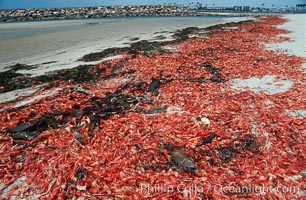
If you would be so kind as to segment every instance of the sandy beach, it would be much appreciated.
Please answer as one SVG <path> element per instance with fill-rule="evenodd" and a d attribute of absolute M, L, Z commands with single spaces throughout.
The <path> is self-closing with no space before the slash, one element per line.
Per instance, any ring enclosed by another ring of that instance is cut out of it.
<path fill-rule="evenodd" d="M 25 84 L 30 84 L 28 88 L 0 94 L 0 119 L 1 161 L 0 198 L 25 199 L 51 198 L 56 199 L 99 198 L 136 199 L 154 198 L 193 199 L 236 199 L 240 198 L 257 199 L 300 199 L 306 196 L 304 185 L 306 179 L 305 156 L 305 95 L 306 31 L 305 14 L 269 16 L 256 18 L 154 18 L 94 20 L 0 24 L 0 33 L 3 37 L 0 41 L 0 66 L 2 71 L 9 70 L 5 67 L 18 63 L 38 66 L 32 69 L 13 71 L 9 75 Z M 165 36 L 163 40 L 175 40 L 163 46 L 158 43 L 143 43 L 121 51 L 100 56 L 98 61 L 89 62 L 77 61 L 86 54 L 104 50 L 105 48 L 128 46 L 136 36 L 139 40 L 160 41 L 156 36 Z M 170 37 L 176 31 L 188 27 L 200 27 L 179 32 L 181 36 L 175 39 Z M 209 26 L 229 22 L 241 22 L 205 29 L 201 29 Z M 40 76 L 51 71 L 67 68 L 49 76 Z M 4 34 L 21 31 L 20 35 L 11 37 Z M 29 74 L 30 82 L 20 73 Z"/>
<path fill-rule="evenodd" d="M 206 27 L 222 23 L 226 23 L 232 21 L 241 21 L 247 19 L 243 17 L 239 18 L 205 17 L 147 17 L 149 18 L 105 19 L 81 20 L 76 20 L 51 22 L 33 22 L 0 24 L 0 71 L 3 71 L 5 67 L 18 63 L 42 66 L 29 73 L 35 75 L 40 75 L 51 70 L 75 67 L 84 63 L 76 61 L 86 54 L 103 50 L 104 48 L 127 46 L 131 43 L 130 39 L 137 37 L 141 40 L 159 40 L 154 37 L 163 36 L 169 40 L 174 31 L 192 26 L 199 27 Z M 11 37 L 1 38 L 1 34 L 14 33 L 19 31 L 19 35 Z M 55 63 L 45 65 L 41 63 L 55 62 Z"/>
<path fill-rule="evenodd" d="M 281 43 L 267 45 L 267 47 L 272 49 L 278 51 L 284 52 L 293 55 L 298 55 L 296 56 L 306 57 L 306 24 L 305 20 L 302 20 L 305 15 L 305 14 L 301 15 L 286 15 L 286 18 L 291 21 L 280 26 L 278 27 L 291 31 L 291 33 L 286 35 L 286 36 L 291 38 L 294 41 L 289 41 Z M 306 63 L 304 65 L 306 68 Z"/>

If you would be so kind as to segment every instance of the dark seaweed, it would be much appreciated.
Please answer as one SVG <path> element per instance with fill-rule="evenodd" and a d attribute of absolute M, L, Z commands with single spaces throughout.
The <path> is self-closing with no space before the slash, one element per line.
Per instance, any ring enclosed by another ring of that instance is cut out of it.
<path fill-rule="evenodd" d="M 198 147 L 208 143 L 211 143 L 212 141 L 216 136 L 214 133 L 208 136 L 203 138 L 201 142 L 196 145 L 196 147 Z"/>
<path fill-rule="evenodd" d="M 43 132 L 47 130 L 51 127 L 53 128 L 57 128 L 60 124 L 60 122 L 56 120 L 55 115 L 50 114 L 46 114 L 46 115 L 40 118 L 24 123 L 22 123 L 11 129 L 2 130 L 1 132 L 9 132 L 11 133 L 11 137 L 15 140 L 31 140 Z"/>
<path fill-rule="evenodd" d="M 0 93 L 2 93 L 14 90 L 19 89 L 30 87 L 34 84 L 48 83 L 57 80 L 72 80 L 78 83 L 89 82 L 97 80 L 101 73 L 105 72 L 105 68 L 100 68 L 96 66 L 90 65 L 81 65 L 71 69 L 67 69 L 55 71 L 51 74 L 34 77 L 29 77 L 23 74 L 17 73 L 13 70 L 6 71 L 0 73 L 0 85 L 4 88 L 0 89 Z"/>
<path fill-rule="evenodd" d="M 229 147 L 221 147 L 218 149 L 221 159 L 225 162 L 229 162 L 235 154 L 237 152 L 233 149 L 235 148 Z"/>
<path fill-rule="evenodd" d="M 175 167 L 175 169 L 176 169 L 193 174 L 195 174 L 195 170 L 199 168 L 197 166 L 195 163 L 193 158 L 185 153 L 185 148 L 183 147 L 175 146 L 172 144 L 165 144 L 161 139 L 158 143 L 159 152 L 163 155 L 169 164 Z M 164 148 L 165 149 L 169 152 L 169 153 L 171 157 L 171 160 L 169 161 L 166 155 L 162 153 Z"/>
<path fill-rule="evenodd" d="M 30 86 L 31 84 L 27 83 L 30 82 L 26 79 L 28 79 L 26 75 L 19 73 L 16 72 L 19 70 L 28 69 L 32 69 L 35 67 L 26 65 L 20 64 L 19 63 L 17 64 L 9 67 L 5 67 L 10 69 L 9 70 L 2 72 L 0 72 L 0 86 L 4 87 L 1 90 L 0 88 L 0 93 L 1 93 L 17 89 L 19 89 Z"/>
<path fill-rule="evenodd" d="M 88 173 L 88 172 L 85 168 L 81 167 L 78 167 L 75 172 L 74 175 L 75 178 L 79 179 L 83 179 Z"/>
<path fill-rule="evenodd" d="M 104 50 L 100 52 L 91 53 L 84 56 L 80 59 L 78 60 L 80 61 L 89 62 L 94 61 L 98 61 L 102 59 L 111 55 L 118 54 L 128 51 L 130 49 L 127 47 L 122 47 L 120 48 L 116 47 L 112 47 L 114 48 L 109 48 Z"/>
<path fill-rule="evenodd" d="M 119 63 L 114 65 L 112 69 L 112 72 L 115 73 L 119 70 L 124 68 L 125 64 L 125 62 L 124 61 L 120 61 Z"/>
<path fill-rule="evenodd" d="M 219 73 L 220 69 L 214 67 L 211 63 L 207 62 L 203 63 L 202 65 L 206 70 L 206 71 L 210 73 L 212 77 L 211 76 L 210 81 L 218 83 L 222 83 L 226 82 L 226 80 L 222 78 L 222 76 L 220 72 Z"/>
<path fill-rule="evenodd" d="M 165 113 L 167 111 L 167 107 L 165 106 L 161 107 L 157 107 L 146 110 L 144 110 L 140 111 L 140 113 L 149 114 L 154 114 Z"/>
<path fill-rule="evenodd" d="M 159 87 L 160 87 L 160 83 L 161 84 L 159 79 L 153 78 L 151 78 L 151 82 L 148 87 L 148 90 L 152 92 Z"/>
<path fill-rule="evenodd" d="M 79 143 L 83 145 L 84 143 L 84 137 L 82 133 L 80 131 L 76 130 L 74 132 L 75 138 Z"/>
<path fill-rule="evenodd" d="M 8 67 L 5 68 L 8 68 L 13 71 L 23 70 L 27 70 L 36 68 L 36 66 L 32 65 L 27 65 L 18 63 L 12 66 Z"/>
<path fill-rule="evenodd" d="M 90 116 L 91 122 L 89 125 L 89 130 L 92 134 L 93 130 L 100 119 L 108 119 L 110 115 L 117 114 L 121 113 L 127 110 L 131 109 L 131 107 L 139 102 L 136 97 L 121 93 L 110 93 L 104 98 L 93 97 L 89 100 L 91 105 L 86 107 L 82 109 L 78 106 L 74 107 L 69 111 L 63 112 L 59 110 L 55 110 L 50 113 L 47 113 L 43 116 L 39 118 L 23 123 L 19 124 L 15 127 L 10 129 L 0 130 L 1 133 L 7 132 L 11 133 L 11 137 L 15 140 L 31 140 L 33 139 L 43 132 L 50 129 L 58 128 L 63 125 L 72 118 L 76 118 L 78 124 L 82 118 L 82 116 Z M 74 130 L 75 138 L 80 144 L 84 144 L 84 136 L 78 130 Z M 56 117 L 61 115 L 63 119 L 59 121 Z"/>
<path fill-rule="evenodd" d="M 253 152 L 259 152 L 259 146 L 260 146 L 258 142 L 254 137 L 250 135 L 246 135 L 245 138 L 238 139 L 235 141 L 234 142 L 235 149 L 244 151 L 245 150 Z"/>
<path fill-rule="evenodd" d="M 174 34 L 175 35 L 173 36 L 179 40 L 185 40 L 189 38 L 188 35 L 193 33 L 198 30 L 200 29 L 197 27 L 187 27 L 187 28 L 180 30 L 179 30 Z"/>

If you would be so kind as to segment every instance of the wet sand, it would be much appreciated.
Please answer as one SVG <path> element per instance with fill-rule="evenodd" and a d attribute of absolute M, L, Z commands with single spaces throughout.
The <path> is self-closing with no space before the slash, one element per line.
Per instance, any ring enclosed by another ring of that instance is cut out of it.
<path fill-rule="evenodd" d="M 218 24 L 249 19 L 245 17 L 230 18 L 212 17 L 150 17 L 146 18 L 95 19 L 91 20 L 80 20 L 41 22 L 12 23 L 6 24 L 0 24 L 0 71 L 3 71 L 5 67 L 18 63 L 34 65 L 38 64 L 42 66 L 30 72 L 33 75 L 40 75 L 52 70 L 74 67 L 84 63 L 76 61 L 86 54 L 102 50 L 106 48 L 113 47 L 127 46 L 131 43 L 130 39 L 137 37 L 141 40 L 159 40 L 154 38 L 158 36 L 165 36 L 169 41 L 173 32 L 180 29 L 193 26 L 200 27 L 206 27 Z M 13 37 L 8 37 L 9 33 L 14 34 L 18 34 Z M 50 64 L 41 64 L 51 62 Z"/>

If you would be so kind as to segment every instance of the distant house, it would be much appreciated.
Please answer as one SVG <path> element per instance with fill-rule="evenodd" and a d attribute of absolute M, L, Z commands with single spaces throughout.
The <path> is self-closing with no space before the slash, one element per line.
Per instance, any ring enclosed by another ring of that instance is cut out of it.
<path fill-rule="evenodd" d="M 306 12 L 306 4 L 296 4 L 296 10 L 299 12 Z"/>
<path fill-rule="evenodd" d="M 249 6 L 234 6 L 234 10 L 241 11 L 250 11 L 251 9 L 251 7 Z"/>

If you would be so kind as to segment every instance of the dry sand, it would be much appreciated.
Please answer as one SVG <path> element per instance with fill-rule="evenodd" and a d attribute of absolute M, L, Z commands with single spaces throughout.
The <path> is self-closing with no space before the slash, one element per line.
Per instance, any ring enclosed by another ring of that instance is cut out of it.
<path fill-rule="evenodd" d="M 278 27 L 288 30 L 293 32 L 292 33 L 284 35 L 285 37 L 289 37 L 294 41 L 287 42 L 267 44 L 266 46 L 268 50 L 269 49 L 279 52 L 300 56 L 306 58 L 306 14 L 288 15 L 284 16 L 290 21 Z M 278 93 L 283 92 L 290 89 L 293 85 L 292 80 L 286 80 L 284 77 L 284 80 L 275 81 L 275 75 L 267 75 L 261 78 L 253 77 L 244 80 L 242 79 L 237 79 L 231 80 L 232 83 L 231 88 L 235 90 L 244 90 L 248 87 L 248 90 L 252 90 L 254 92 L 260 92 L 264 91 L 270 94 L 274 94 Z M 303 66 L 306 72 L 306 63 L 304 63 Z M 303 111 L 304 115 L 306 111 Z"/>
<path fill-rule="evenodd" d="M 290 15 L 286 15 L 286 18 L 290 21 L 278 27 L 292 31 L 293 32 L 284 36 L 290 37 L 293 41 L 291 42 L 286 42 L 268 45 L 268 48 L 278 51 L 284 52 L 293 55 L 301 56 L 306 58 L 306 14 L 294 15 L 295 14 Z M 306 61 L 303 65 L 304 70 L 306 73 Z"/>
<path fill-rule="evenodd" d="M 289 37 L 294 40 L 291 42 L 286 42 L 267 45 L 267 47 L 273 49 L 277 51 L 282 51 L 286 53 L 303 57 L 306 57 L 306 14 L 293 15 L 292 13 L 292 15 L 288 15 L 284 16 L 290 21 L 278 27 L 288 30 L 292 31 L 292 33 L 284 35 L 284 36 Z"/>

